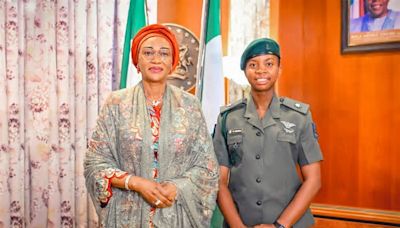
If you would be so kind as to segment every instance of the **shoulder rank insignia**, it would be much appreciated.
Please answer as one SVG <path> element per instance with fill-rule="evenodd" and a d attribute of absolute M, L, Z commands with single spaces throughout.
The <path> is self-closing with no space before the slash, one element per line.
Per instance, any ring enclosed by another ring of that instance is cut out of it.
<path fill-rule="evenodd" d="M 229 111 L 229 112 L 241 107 L 244 105 L 246 105 L 247 101 L 245 97 L 244 99 L 239 100 L 231 104 L 225 105 L 227 106 L 222 106 L 220 109 L 220 114 L 222 114 L 228 111 Z"/>
<path fill-rule="evenodd" d="M 281 97 L 279 100 L 282 105 L 303 114 L 307 114 L 307 113 L 309 109 L 309 105 L 292 99 L 284 97 Z"/>

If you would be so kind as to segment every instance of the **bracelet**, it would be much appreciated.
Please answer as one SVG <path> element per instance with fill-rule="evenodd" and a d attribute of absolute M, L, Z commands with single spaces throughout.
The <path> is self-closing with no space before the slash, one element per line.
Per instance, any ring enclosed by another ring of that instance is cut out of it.
<path fill-rule="evenodd" d="M 277 221 L 276 221 L 272 224 L 277 228 L 287 228 L 285 226 L 281 224 Z"/>
<path fill-rule="evenodd" d="M 129 181 L 132 176 L 133 175 L 128 175 L 125 179 L 125 184 L 124 185 L 126 190 L 130 190 L 129 187 L 128 183 L 129 185 Z"/>

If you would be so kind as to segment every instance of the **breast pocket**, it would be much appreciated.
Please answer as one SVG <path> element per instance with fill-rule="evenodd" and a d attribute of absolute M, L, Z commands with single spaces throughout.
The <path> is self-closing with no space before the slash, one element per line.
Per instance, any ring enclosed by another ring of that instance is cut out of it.
<path fill-rule="evenodd" d="M 277 142 L 278 146 L 276 149 L 276 150 L 280 156 L 284 156 L 283 155 L 292 157 L 293 162 L 295 163 L 297 159 L 298 155 L 297 154 L 296 135 L 293 133 L 287 134 L 289 133 L 283 132 L 278 132 L 277 138 Z"/>
<path fill-rule="evenodd" d="M 227 144 L 229 153 L 229 157 L 230 161 L 233 166 L 237 166 L 241 163 L 243 155 L 243 148 L 242 150 L 243 144 L 243 135 L 241 131 L 239 132 L 241 133 L 233 132 L 228 132 L 227 139 Z"/>
<path fill-rule="evenodd" d="M 278 132 L 277 139 L 277 141 L 290 143 L 292 144 L 296 144 L 296 138 L 294 133 L 289 134 L 284 132 Z"/>

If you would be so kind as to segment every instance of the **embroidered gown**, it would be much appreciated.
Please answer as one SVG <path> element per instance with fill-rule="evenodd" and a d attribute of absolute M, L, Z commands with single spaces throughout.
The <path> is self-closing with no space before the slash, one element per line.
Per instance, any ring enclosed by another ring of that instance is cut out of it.
<path fill-rule="evenodd" d="M 131 88 L 112 92 L 102 109 L 98 119 L 96 128 L 90 141 L 84 164 L 84 173 L 87 187 L 99 217 L 100 225 L 104 227 L 148 227 L 152 225 L 156 227 L 209 227 L 213 210 L 216 204 L 216 197 L 218 189 L 219 168 L 214 152 L 211 138 L 208 132 L 199 102 L 194 96 L 171 85 L 167 85 L 163 99 L 162 111 L 158 119 L 159 124 L 154 124 L 157 117 L 152 117 L 148 112 L 142 84 Z M 111 187 L 110 181 L 111 177 L 122 178 L 128 173 L 161 182 L 169 181 L 175 184 L 178 190 L 177 199 L 171 207 L 153 210 L 154 215 L 150 215 L 152 208 L 137 192 Z M 158 129 L 153 128 L 158 125 Z"/>

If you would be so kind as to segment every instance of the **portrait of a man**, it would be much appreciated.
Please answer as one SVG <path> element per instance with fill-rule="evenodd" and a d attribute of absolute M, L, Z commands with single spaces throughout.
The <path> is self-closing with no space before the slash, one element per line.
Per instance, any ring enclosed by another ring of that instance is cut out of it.
<path fill-rule="evenodd" d="M 400 0 L 342 0 L 342 53 L 362 51 L 376 51 L 400 49 Z"/>
<path fill-rule="evenodd" d="M 366 32 L 387 30 L 400 29 L 400 12 L 389 8 L 389 0 L 366 0 L 361 2 L 360 11 L 362 15 L 356 18 L 351 19 L 350 24 L 350 33 L 359 32 Z M 352 4 L 357 4 L 354 0 Z M 394 1 L 400 1 L 398 0 L 391 0 Z"/>

